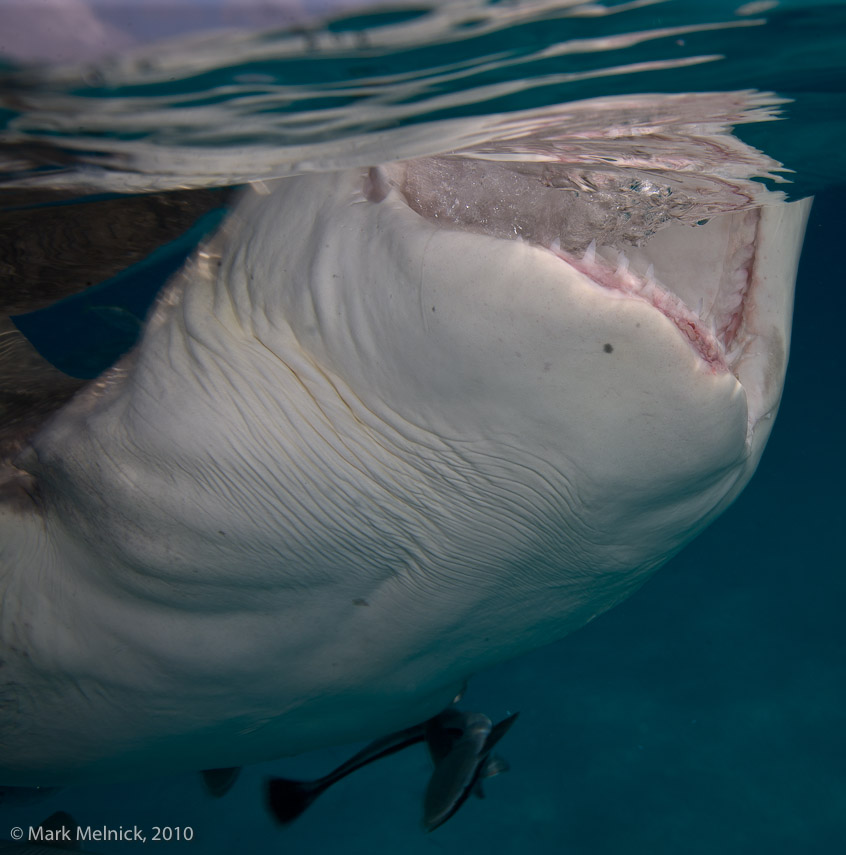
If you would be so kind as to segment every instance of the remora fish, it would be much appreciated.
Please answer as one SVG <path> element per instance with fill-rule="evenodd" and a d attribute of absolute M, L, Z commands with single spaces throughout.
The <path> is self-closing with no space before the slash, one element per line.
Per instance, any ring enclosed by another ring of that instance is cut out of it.
<path fill-rule="evenodd" d="M 503 760 L 491 757 L 491 751 L 517 719 L 517 714 L 512 714 L 493 727 L 490 719 L 482 714 L 468 714 L 462 723 L 461 734 L 452 744 L 443 745 L 436 734 L 429 737 L 428 743 L 435 762 L 435 768 L 424 798 L 423 826 L 426 831 L 432 831 L 448 820 L 474 791 L 482 799 L 481 779 L 503 771 Z"/>
<path fill-rule="evenodd" d="M 787 361 L 793 285 L 809 201 L 720 212 L 695 229 L 668 217 L 632 244 L 608 227 L 638 193 L 570 193 L 526 165 L 499 164 L 487 184 L 460 158 L 432 158 L 364 170 L 299 175 L 247 196 L 219 234 L 197 253 L 162 295 L 135 350 L 73 398 L 3 468 L 0 511 L 0 784 L 32 786 L 237 765 L 387 733 L 436 715 L 478 669 L 562 637 L 629 595 L 730 504 L 753 474 L 774 420 Z"/>
<path fill-rule="evenodd" d="M 423 825 L 427 831 L 433 830 L 452 816 L 475 788 L 481 798 L 480 779 L 498 774 L 506 768 L 501 758 L 492 758 L 489 753 L 517 718 L 514 713 L 492 729 L 490 719 L 482 714 L 449 709 L 426 722 L 376 740 L 325 776 L 311 781 L 276 778 L 268 780 L 267 801 L 270 812 L 279 823 L 285 825 L 296 819 L 329 787 L 366 765 L 425 740 L 435 768 L 425 795 Z"/>

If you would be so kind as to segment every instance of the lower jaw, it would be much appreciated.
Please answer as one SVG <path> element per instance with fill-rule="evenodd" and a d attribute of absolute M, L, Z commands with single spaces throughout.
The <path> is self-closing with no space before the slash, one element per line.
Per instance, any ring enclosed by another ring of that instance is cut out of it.
<path fill-rule="evenodd" d="M 588 278 L 599 287 L 648 303 L 672 322 L 712 371 L 717 372 L 730 371 L 732 366 L 726 355 L 727 343 L 719 338 L 716 329 L 708 329 L 699 316 L 694 313 L 680 299 L 649 277 L 641 277 L 620 266 L 615 270 L 588 255 L 580 260 L 556 246 L 549 248 L 555 255 Z M 731 323 L 735 331 L 739 328 L 740 320 Z M 741 316 L 744 305 L 742 301 L 737 311 Z"/>

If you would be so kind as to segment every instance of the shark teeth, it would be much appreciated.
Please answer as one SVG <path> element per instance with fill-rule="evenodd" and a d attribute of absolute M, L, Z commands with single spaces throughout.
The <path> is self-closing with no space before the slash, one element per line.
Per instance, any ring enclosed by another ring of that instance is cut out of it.
<path fill-rule="evenodd" d="M 639 293 L 646 298 L 652 300 L 654 293 L 661 288 L 654 274 L 654 267 L 651 263 L 648 267 L 644 278 L 638 282 L 636 286 Z"/>
<path fill-rule="evenodd" d="M 718 330 L 716 320 L 713 316 L 709 320 L 709 330 L 711 335 L 714 339 L 718 339 Z"/>
<path fill-rule="evenodd" d="M 600 286 L 646 300 L 668 318 L 691 343 L 701 356 L 715 371 L 728 369 L 724 349 L 725 343 L 721 337 L 714 318 L 706 321 L 692 312 L 677 296 L 663 286 L 656 278 L 653 264 L 649 264 L 645 274 L 630 270 L 630 261 L 625 252 L 617 250 L 617 266 L 615 270 L 604 255 L 597 252 L 596 241 L 592 240 L 581 258 L 574 257 L 561 248 L 560 240 L 556 239 L 549 247 L 556 255 Z"/>

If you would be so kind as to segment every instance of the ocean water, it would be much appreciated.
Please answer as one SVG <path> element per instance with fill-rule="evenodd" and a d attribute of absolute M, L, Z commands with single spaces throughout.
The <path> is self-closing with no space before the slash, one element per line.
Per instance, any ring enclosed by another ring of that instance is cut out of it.
<path fill-rule="evenodd" d="M 487 853 L 835 853 L 846 847 L 846 647 L 844 563 L 839 536 L 844 514 L 843 279 L 838 251 L 843 230 L 846 3 L 636 2 L 594 4 L 530 2 L 406 4 L 376 13 L 347 9 L 329 21 L 303 16 L 292 30 L 272 26 L 233 33 L 199 31 L 188 3 L 178 26 L 165 14 L 125 28 L 118 6 L 101 13 L 111 39 L 127 38 L 117 58 L 96 45 L 70 46 L 61 64 L 10 57 L 1 79 L 0 214 L 26 213 L 40 249 L 39 281 L 55 286 L 68 275 L 58 262 L 80 236 L 50 219 L 86 199 L 85 226 L 105 248 L 96 268 L 126 292 L 121 272 L 148 252 L 142 240 L 125 249 L 122 231 L 97 228 L 118 206 L 136 204 L 141 191 L 189 189 L 204 201 L 185 215 L 185 222 L 230 204 L 223 185 L 459 149 L 475 156 L 539 156 L 566 151 L 576 164 L 603 162 L 614 175 L 645 153 L 659 173 L 670 176 L 681 157 L 743 192 L 778 191 L 793 199 L 816 195 L 798 278 L 791 359 L 779 418 L 756 476 L 731 509 L 629 600 L 557 644 L 480 674 L 471 683 L 464 705 L 498 717 L 518 709 L 522 716 L 500 747 L 511 771 L 487 783 L 485 801 L 470 800 L 444 827 L 427 836 L 419 829 L 420 805 L 429 770 L 424 750 L 413 749 L 373 765 L 331 789 L 291 828 L 277 829 L 263 809 L 262 782 L 270 773 L 298 778 L 323 774 L 356 749 L 339 747 L 246 769 L 229 795 L 214 801 L 189 774 L 148 782 L 69 788 L 32 803 L 0 802 L 0 837 L 62 808 L 86 826 L 191 826 L 192 842 L 91 844 L 94 852 L 128 852 L 151 847 L 202 852 Z M 131 339 L 144 309 L 109 295 L 104 322 L 116 345 L 79 332 L 90 346 L 73 357 L 80 377 Z M 735 127 L 736 136 L 770 158 L 712 156 L 692 147 L 683 127 L 693 121 Z M 646 139 L 640 153 L 599 132 L 636 122 L 657 126 L 673 150 Z M 38 305 L 37 294 L 22 295 L 7 252 L 5 271 L 19 309 Z M 160 272 L 140 276 L 162 282 L 172 268 L 163 260 Z M 695 93 L 736 93 L 707 101 Z M 217 4 L 201 4 L 213 24 Z M 17 11 L 0 2 L 0 16 Z"/>

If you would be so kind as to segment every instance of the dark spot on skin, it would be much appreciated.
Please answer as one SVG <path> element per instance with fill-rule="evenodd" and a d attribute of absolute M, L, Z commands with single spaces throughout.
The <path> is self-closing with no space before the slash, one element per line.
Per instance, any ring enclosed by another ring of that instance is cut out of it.
<path fill-rule="evenodd" d="M 432 306 L 431 309 L 432 312 L 435 312 L 436 311 L 435 306 Z"/>
<path fill-rule="evenodd" d="M 218 530 L 218 534 L 225 536 L 225 532 L 222 530 Z"/>
<path fill-rule="evenodd" d="M 610 343 L 606 343 L 605 345 L 604 343 L 603 349 L 605 353 L 612 353 L 613 351 L 613 347 Z"/>
<path fill-rule="evenodd" d="M 352 601 L 354 605 L 359 606 L 370 606 L 369 602 L 364 598 L 357 598 Z"/>

